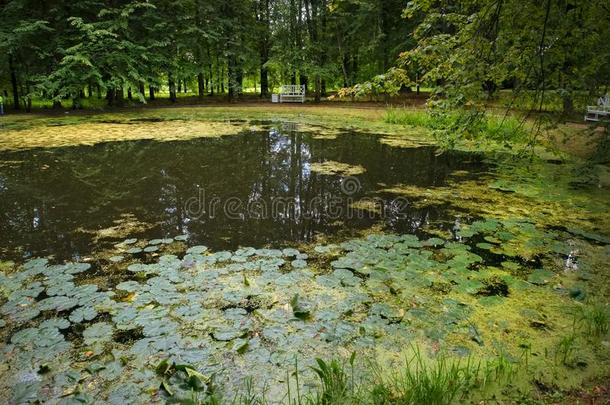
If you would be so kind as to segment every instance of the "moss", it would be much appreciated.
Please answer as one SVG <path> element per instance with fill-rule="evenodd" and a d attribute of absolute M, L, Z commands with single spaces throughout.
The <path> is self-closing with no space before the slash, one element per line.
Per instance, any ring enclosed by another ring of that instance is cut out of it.
<path fill-rule="evenodd" d="M 509 293 L 509 289 L 508 285 L 506 281 L 497 276 L 494 276 L 483 280 L 484 287 L 480 289 L 477 293 L 477 295 L 488 296 L 507 296 Z"/>
<path fill-rule="evenodd" d="M 123 122 L 79 123 L 63 126 L 38 126 L 27 129 L 3 131 L 0 137 L 0 150 L 6 150 L 32 148 L 57 147 L 79 145 L 92 145 L 103 142 L 128 141 L 148 139 L 153 139 L 159 141 L 165 141 L 182 140 L 203 137 L 218 137 L 238 133 L 240 129 L 229 123 L 209 121 L 163 121 L 161 122 L 149 122 L 127 123 Z"/>
<path fill-rule="evenodd" d="M 354 209 L 367 212 L 371 214 L 382 214 L 383 206 L 381 202 L 373 199 L 363 199 L 354 202 L 350 204 L 350 207 Z"/>
<path fill-rule="evenodd" d="M 333 175 L 354 176 L 359 175 L 364 173 L 365 171 L 364 167 L 357 165 L 352 165 L 345 163 L 333 161 L 327 161 L 320 163 L 311 163 L 311 171 L 326 175 Z"/>
<path fill-rule="evenodd" d="M 112 240 L 125 239 L 129 237 L 143 232 L 153 227 L 155 224 L 145 223 L 140 221 L 132 214 L 122 214 L 119 218 L 113 221 L 113 225 L 106 228 L 93 230 L 81 229 L 77 230 L 80 232 L 93 234 L 94 236 L 93 240 L 96 244 L 101 242 L 104 240 Z"/>

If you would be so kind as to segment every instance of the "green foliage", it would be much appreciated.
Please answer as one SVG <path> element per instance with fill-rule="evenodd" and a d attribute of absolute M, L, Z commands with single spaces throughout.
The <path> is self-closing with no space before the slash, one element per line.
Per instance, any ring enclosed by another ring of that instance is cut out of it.
<path fill-rule="evenodd" d="M 428 128 L 432 130 L 435 137 L 443 147 L 453 147 L 459 139 L 477 139 L 493 141 L 503 144 L 524 143 L 530 139 L 530 135 L 522 122 L 511 116 L 500 117 L 468 110 L 454 110 L 448 111 L 434 110 L 412 110 L 392 108 L 385 111 L 384 118 L 385 123 Z"/>
<path fill-rule="evenodd" d="M 410 86 L 412 83 L 406 71 L 402 69 L 395 68 L 391 68 L 386 74 L 378 75 L 366 82 L 357 84 L 352 87 L 339 89 L 338 94 L 339 97 L 351 97 L 352 99 L 356 97 L 367 97 L 372 98 L 382 95 L 386 97 L 397 95 L 400 90 L 403 86 Z"/>
<path fill-rule="evenodd" d="M 325 405 L 346 403 L 349 395 L 349 379 L 341 363 L 334 359 L 329 362 L 326 362 L 318 357 L 316 360 L 317 367 L 311 367 L 318 377 L 321 385 L 319 390 L 316 394 L 314 401 L 316 404 Z"/>
<path fill-rule="evenodd" d="M 174 103 L 187 88 L 202 97 L 207 94 L 228 93 L 230 97 L 239 97 L 247 86 L 254 87 L 264 95 L 281 84 L 294 83 L 306 84 L 318 101 L 328 88 L 345 87 L 376 76 L 372 83 L 375 91 L 392 92 L 396 91 L 383 74 L 406 44 L 412 24 L 400 24 L 403 1 L 351 0 L 297 1 L 287 0 L 133 0 L 111 3 L 98 0 L 87 0 L 76 3 L 34 5 L 28 0 L 11 0 L 0 6 L 0 86 L 6 84 L 27 109 L 32 108 L 35 100 L 47 100 L 55 106 L 68 99 L 75 108 L 92 105 L 88 99 L 104 96 L 109 104 L 122 105 L 126 93 L 129 98 L 144 102 L 146 93 L 152 92 L 151 98 L 161 90 L 169 92 L 169 97 Z"/>
<path fill-rule="evenodd" d="M 561 364 L 565 365 L 569 365 L 573 355 L 576 350 L 577 335 L 572 334 L 562 337 L 557 346 L 555 352 L 555 363 L 561 362 Z"/>
<path fill-rule="evenodd" d="M 603 337 L 610 331 L 610 309 L 607 305 L 597 304 L 595 305 L 588 305 L 582 308 L 580 313 L 577 317 L 577 321 L 583 325 L 587 335 L 595 337 Z"/>
<path fill-rule="evenodd" d="M 610 34 L 610 26 L 600 21 L 607 21 L 610 11 L 603 0 L 589 1 L 554 2 L 550 0 L 541 2 L 524 2 L 516 0 L 498 2 L 485 0 L 463 3 L 434 2 L 429 0 L 419 0 L 408 3 L 404 17 L 422 21 L 413 33 L 418 42 L 416 47 L 401 56 L 401 66 L 420 69 L 422 81 L 435 84 L 436 104 L 451 108 L 466 106 L 480 110 L 485 109 L 486 104 L 496 98 L 500 88 L 512 88 L 511 103 L 519 103 L 520 99 L 533 97 L 531 106 L 540 111 L 547 105 L 548 91 L 552 90 L 560 97 L 564 111 L 569 113 L 573 108 L 575 95 L 580 91 L 588 92 L 592 100 L 608 85 L 610 45 L 606 39 Z"/>
<path fill-rule="evenodd" d="M 388 378 L 380 375 L 380 381 L 371 392 L 375 397 L 375 403 L 428 404 L 452 404 L 469 390 L 475 387 L 479 377 L 480 365 L 472 364 L 469 359 L 464 365 L 460 361 L 452 360 L 441 354 L 435 361 L 430 362 L 424 358 L 419 349 L 415 348 L 412 357 L 407 358 L 405 366 Z"/>

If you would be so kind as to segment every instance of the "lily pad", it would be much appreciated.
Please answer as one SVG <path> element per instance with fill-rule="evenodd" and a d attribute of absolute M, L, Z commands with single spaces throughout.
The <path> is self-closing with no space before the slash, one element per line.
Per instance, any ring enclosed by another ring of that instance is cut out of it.
<path fill-rule="evenodd" d="M 83 337 L 85 345 L 90 345 L 98 343 L 103 343 L 108 342 L 112 340 L 113 330 L 112 325 L 106 322 L 98 322 L 86 328 L 83 332 Z"/>
<path fill-rule="evenodd" d="M 186 251 L 187 254 L 198 255 L 196 254 L 201 254 L 205 253 L 208 249 L 208 247 L 201 245 L 197 246 L 194 246 L 190 248 Z"/>
<path fill-rule="evenodd" d="M 528 280 L 530 283 L 538 285 L 544 285 L 548 283 L 555 275 L 556 274 L 548 270 L 542 269 L 536 269 L 529 275 Z"/>
<path fill-rule="evenodd" d="M 70 321 L 76 323 L 80 323 L 84 321 L 89 321 L 94 319 L 98 314 L 96 310 L 92 307 L 80 307 L 73 310 L 69 317 Z"/>

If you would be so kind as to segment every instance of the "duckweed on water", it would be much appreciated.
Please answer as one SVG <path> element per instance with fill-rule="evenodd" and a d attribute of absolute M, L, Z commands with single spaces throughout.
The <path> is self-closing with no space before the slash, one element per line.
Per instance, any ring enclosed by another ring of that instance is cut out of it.
<path fill-rule="evenodd" d="M 413 235 L 374 234 L 338 244 L 309 246 L 306 253 L 297 249 L 242 248 L 232 252 L 211 252 L 206 246 L 192 246 L 182 255 L 162 254 L 156 261 L 143 263 L 128 256 L 116 284 L 103 290 L 88 280 L 91 265 L 80 263 L 53 264 L 45 259 L 32 259 L 22 266 L 4 265 L 1 277 L 2 293 L 3 339 L 9 343 L 2 348 L 2 400 L 16 400 L 27 394 L 45 401 L 61 402 L 68 398 L 94 397 L 112 403 L 122 403 L 126 397 L 137 402 L 162 402 L 171 396 L 186 397 L 196 382 L 201 389 L 212 381 L 232 393 L 252 377 L 250 388 L 262 392 L 267 386 L 271 401 L 281 401 L 287 388 L 286 371 L 294 369 L 297 356 L 301 390 L 316 390 L 316 373 L 308 368 L 316 357 L 330 358 L 355 351 L 378 360 L 384 367 L 399 360 L 405 347 L 415 343 L 425 348 L 426 357 L 440 350 L 493 360 L 501 351 L 518 360 L 526 343 L 537 360 L 529 359 L 527 373 L 539 373 L 553 361 L 547 353 L 563 353 L 561 339 L 570 332 L 583 341 L 588 338 L 574 329 L 574 319 L 592 319 L 581 323 L 604 339 L 608 331 L 606 318 L 588 310 L 586 317 L 575 318 L 583 305 L 568 292 L 574 283 L 589 291 L 588 281 L 564 275 L 562 264 L 567 250 L 564 231 L 544 231 L 529 223 L 502 219 L 479 220 L 459 230 L 458 240 L 421 239 Z M 579 346 L 578 352 L 570 352 L 570 364 L 579 364 L 576 371 L 562 364 L 536 377 L 568 388 L 579 385 L 584 379 L 608 373 L 608 359 L 599 343 Z M 200 377 L 185 386 L 182 373 L 158 373 L 158 364 L 169 359 L 177 366 L 184 363 Z M 581 264 L 594 280 L 601 267 L 584 256 Z M 170 238 L 147 242 L 161 251 L 171 248 Z M 125 255 L 136 242 L 132 237 L 115 247 Z M 511 257 L 510 265 L 497 266 L 497 258 Z M 495 248 L 478 248 L 480 237 Z M 531 253 L 538 259 L 531 264 Z"/>
<path fill-rule="evenodd" d="M 345 163 L 333 161 L 327 161 L 319 163 L 311 163 L 311 170 L 320 174 L 333 175 L 354 176 L 362 174 L 366 171 L 362 166 L 358 165 L 352 165 Z"/>
<path fill-rule="evenodd" d="M 216 137 L 234 134 L 239 131 L 234 125 L 225 122 L 203 121 L 183 121 L 170 120 L 155 122 L 132 122 L 128 121 L 113 123 L 108 122 L 92 123 L 79 123 L 63 126 L 39 126 L 29 129 L 3 131 L 0 137 L 0 150 L 12 150 L 17 149 L 59 147 L 77 145 L 92 145 L 103 142 L 151 139 L 158 141 L 168 141 L 207 137 Z"/>

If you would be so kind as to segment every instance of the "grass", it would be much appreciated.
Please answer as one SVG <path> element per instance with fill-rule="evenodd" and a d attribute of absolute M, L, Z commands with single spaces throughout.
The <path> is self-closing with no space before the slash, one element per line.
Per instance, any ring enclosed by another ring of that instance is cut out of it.
<path fill-rule="evenodd" d="M 398 366 L 397 371 L 389 372 L 373 362 L 366 362 L 365 370 L 366 375 L 356 379 L 355 354 L 351 356 L 348 362 L 335 359 L 328 360 L 316 359 L 316 365 L 310 368 L 317 377 L 317 381 L 310 391 L 302 393 L 296 363 L 294 373 L 296 389 L 287 377 L 287 395 L 284 403 L 292 405 L 349 405 L 356 404 L 449 405 L 470 398 L 474 398 L 474 394 L 481 392 L 491 385 L 509 381 L 517 370 L 507 358 L 501 355 L 489 362 L 474 361 L 472 357 L 462 360 L 439 354 L 433 359 L 424 356 L 417 347 L 412 347 L 412 353 L 405 358 L 404 364 Z M 216 392 L 201 396 L 193 403 L 190 397 L 188 403 L 206 404 L 227 403 L 238 405 L 269 404 L 265 392 L 257 393 L 252 380 L 248 378 L 241 393 L 227 399 Z"/>
<path fill-rule="evenodd" d="M 558 361 L 561 360 L 561 364 L 565 365 L 569 364 L 573 354 L 576 350 L 576 345 L 577 337 L 574 333 L 566 336 L 562 337 L 557 346 L 555 353 L 555 364 L 558 364 Z"/>
<path fill-rule="evenodd" d="M 531 343 L 520 345 L 524 352 L 517 360 L 501 349 L 495 357 L 486 360 L 473 355 L 466 358 L 457 358 L 442 352 L 433 356 L 426 355 L 415 345 L 410 347 L 402 362 L 382 365 L 374 360 L 365 360 L 357 368 L 355 362 L 356 354 L 352 354 L 348 361 L 336 359 L 316 359 L 315 365 L 310 368 L 316 378 L 315 382 L 302 382 L 304 375 L 296 363 L 292 374 L 288 373 L 286 378 L 288 393 L 283 402 L 292 405 L 353 405 L 357 404 L 386 405 L 448 405 L 456 403 L 484 403 L 489 400 L 496 402 L 531 401 L 535 398 L 544 402 L 546 398 L 555 401 L 571 397 L 576 390 L 552 386 L 545 379 L 550 378 L 554 381 L 561 375 L 573 373 L 577 359 L 582 358 L 577 341 L 579 332 L 585 336 L 591 333 L 602 336 L 608 332 L 608 307 L 601 305 L 587 305 L 583 310 L 582 315 L 572 326 L 570 333 L 555 341 L 553 357 L 539 355 L 542 347 L 538 347 L 534 365 L 530 364 L 533 347 Z M 237 405 L 260 405 L 272 403 L 267 399 L 265 390 L 257 391 L 252 380 L 248 378 L 241 393 L 226 399 L 216 390 L 192 403 L 203 404 L 231 403 Z"/>
<path fill-rule="evenodd" d="M 434 131 L 438 138 L 446 136 L 448 132 L 453 134 L 464 132 L 466 136 L 478 139 L 482 138 L 499 142 L 525 142 L 529 137 L 529 133 L 523 122 L 512 116 L 501 117 L 487 114 L 475 114 L 465 111 L 455 111 L 447 113 L 436 113 L 423 110 L 388 109 L 383 117 L 386 123 L 426 128 Z"/>
<path fill-rule="evenodd" d="M 441 355 L 433 362 L 428 362 L 416 348 L 411 358 L 407 358 L 405 365 L 402 369 L 385 377 L 383 372 L 377 372 L 377 382 L 369 394 L 372 403 L 397 404 L 424 404 L 447 405 L 464 396 L 473 389 L 476 383 L 481 381 L 481 363 L 474 363 L 470 357 L 464 362 Z"/>
<path fill-rule="evenodd" d="M 595 304 L 591 305 L 585 306 L 581 309 L 580 313 L 577 317 L 577 322 L 581 323 L 588 336 L 597 338 L 606 336 L 610 330 L 610 309 L 607 305 L 599 304 Z"/>

